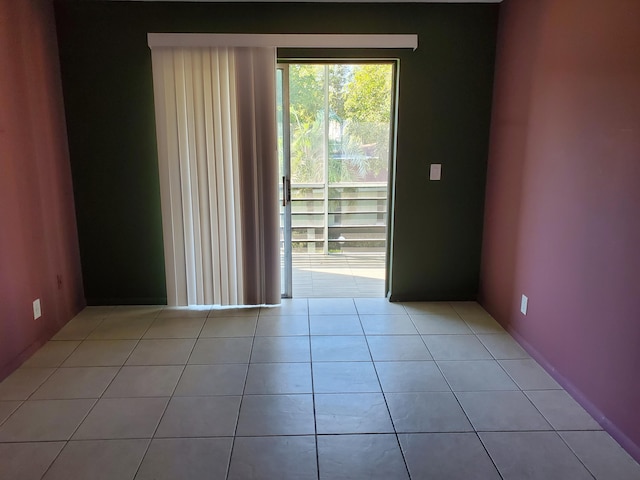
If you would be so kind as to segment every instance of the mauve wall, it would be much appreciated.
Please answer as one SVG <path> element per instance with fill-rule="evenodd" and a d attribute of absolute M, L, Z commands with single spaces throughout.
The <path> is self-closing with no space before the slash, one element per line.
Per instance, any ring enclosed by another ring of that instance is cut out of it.
<path fill-rule="evenodd" d="M 481 303 L 504 324 L 631 453 L 640 461 L 640 26 L 640 0 L 507 0 L 502 4 L 498 45 L 481 274 Z M 522 293 L 529 297 L 529 311 L 525 317 L 519 311 Z"/>
<path fill-rule="evenodd" d="M 53 12 L 51 0 L 0 0 L 0 381 L 72 317 L 84 304 L 71 181 Z M 33 320 L 32 301 L 41 298 L 42 318 Z M 58 274 L 63 282 L 58 285 Z"/>

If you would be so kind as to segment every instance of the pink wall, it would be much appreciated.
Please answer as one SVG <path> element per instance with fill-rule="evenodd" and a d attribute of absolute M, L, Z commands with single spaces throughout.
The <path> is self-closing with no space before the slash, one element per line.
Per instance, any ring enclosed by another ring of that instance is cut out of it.
<path fill-rule="evenodd" d="M 0 380 L 13 370 L 72 317 L 84 304 L 69 162 L 53 11 L 51 0 L 0 0 Z M 43 316 L 37 320 L 33 320 L 32 301 L 41 298 Z M 58 274 L 63 281 L 58 285 Z"/>
<path fill-rule="evenodd" d="M 504 325 L 515 334 L 537 359 L 640 461 L 640 27 L 640 1 L 631 0 L 506 0 L 501 8 L 485 217 L 485 228 L 481 274 L 481 303 Z M 520 297 L 524 292 L 530 298 L 527 317 L 519 313 Z"/>

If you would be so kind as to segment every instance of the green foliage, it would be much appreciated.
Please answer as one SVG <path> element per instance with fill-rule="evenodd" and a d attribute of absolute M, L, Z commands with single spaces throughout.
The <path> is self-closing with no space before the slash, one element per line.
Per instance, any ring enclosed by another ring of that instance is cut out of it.
<path fill-rule="evenodd" d="M 392 90 L 392 65 L 376 64 L 349 65 L 337 64 L 328 66 L 295 64 L 290 66 L 290 99 L 292 144 L 291 148 L 292 180 L 296 183 L 321 183 L 324 179 L 325 148 L 329 150 L 328 181 L 332 183 L 363 181 L 385 181 L 388 161 Z M 325 89 L 329 91 L 328 105 L 329 111 L 325 112 Z M 325 138 L 325 124 L 329 122 L 329 138 Z"/>
<path fill-rule="evenodd" d="M 324 108 L 324 66 L 320 65 L 300 64 L 292 64 L 289 68 L 289 73 L 290 105 L 292 121 L 299 125 L 308 125 L 315 121 L 318 112 Z"/>
<path fill-rule="evenodd" d="M 353 121 L 366 123 L 375 122 L 381 122 L 388 123 L 390 119 L 391 105 L 392 70 L 391 65 L 366 64 L 357 66 L 354 71 L 353 80 L 346 85 L 345 116 Z"/>

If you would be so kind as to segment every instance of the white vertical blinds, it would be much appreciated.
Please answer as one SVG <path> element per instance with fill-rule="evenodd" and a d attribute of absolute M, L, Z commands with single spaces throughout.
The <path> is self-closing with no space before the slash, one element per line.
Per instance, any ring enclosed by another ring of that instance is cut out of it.
<path fill-rule="evenodd" d="M 275 91 L 275 48 L 200 48 L 153 48 L 152 53 L 167 285 L 168 303 L 172 305 L 240 305 L 280 302 L 279 260 Z"/>

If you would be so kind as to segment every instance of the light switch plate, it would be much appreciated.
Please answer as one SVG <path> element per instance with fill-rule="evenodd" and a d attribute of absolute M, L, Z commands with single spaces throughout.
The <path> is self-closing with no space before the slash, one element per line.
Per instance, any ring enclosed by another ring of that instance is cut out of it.
<path fill-rule="evenodd" d="M 431 164 L 430 167 L 430 177 L 429 175 L 430 180 L 441 180 L 441 176 L 442 166 L 441 164 Z"/>

